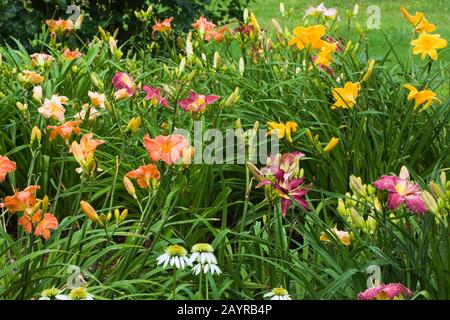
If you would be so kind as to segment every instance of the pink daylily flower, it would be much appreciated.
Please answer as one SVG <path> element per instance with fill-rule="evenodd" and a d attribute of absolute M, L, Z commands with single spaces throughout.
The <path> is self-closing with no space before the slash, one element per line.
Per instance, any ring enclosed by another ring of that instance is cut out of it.
<path fill-rule="evenodd" d="M 378 180 L 373 183 L 375 187 L 380 190 L 388 190 L 388 205 L 389 209 L 394 210 L 402 204 L 406 205 L 409 211 L 420 214 L 428 211 L 422 199 L 421 194 L 420 187 L 416 184 L 410 182 L 409 173 L 406 167 L 402 166 L 399 176 L 391 175 L 384 175 Z"/>
<path fill-rule="evenodd" d="M 189 94 L 191 95 L 187 98 L 183 99 L 179 101 L 179 106 L 185 110 L 185 111 L 195 113 L 200 113 L 204 112 L 207 106 L 208 105 L 213 103 L 220 99 L 220 97 L 215 95 L 200 95 L 191 90 Z"/>
<path fill-rule="evenodd" d="M 375 287 L 369 288 L 364 291 L 359 293 L 357 297 L 359 300 L 384 300 L 403 299 L 414 294 L 410 289 L 399 283 L 392 283 L 387 285 L 381 284 Z"/>
<path fill-rule="evenodd" d="M 156 105 L 159 104 L 167 108 L 169 107 L 167 100 L 161 96 L 160 91 L 162 90 L 159 88 L 152 88 L 151 86 L 145 85 L 144 84 L 143 89 L 146 93 L 145 100 L 150 100 L 152 105 Z"/>
<path fill-rule="evenodd" d="M 132 77 L 129 75 L 125 73 L 121 72 L 117 72 L 112 79 L 112 83 L 114 86 L 116 90 L 125 89 L 128 95 L 132 96 L 137 89 L 137 88 Z"/>

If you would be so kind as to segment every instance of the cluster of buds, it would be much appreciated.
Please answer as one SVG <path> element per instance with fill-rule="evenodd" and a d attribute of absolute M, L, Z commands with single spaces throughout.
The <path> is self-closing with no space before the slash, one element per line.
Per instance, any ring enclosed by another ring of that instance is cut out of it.
<path fill-rule="evenodd" d="M 339 143 L 339 138 L 333 137 L 328 142 L 325 147 L 321 147 L 323 146 L 319 140 L 319 135 L 317 134 L 313 135 L 310 129 L 307 129 L 306 133 L 305 133 L 308 140 L 316 150 L 320 153 L 324 152 L 325 153 L 330 153 Z"/>
<path fill-rule="evenodd" d="M 377 226 L 377 222 L 374 218 L 374 215 L 381 210 L 382 206 L 376 195 L 376 190 L 371 184 L 363 184 L 361 178 L 352 175 L 350 178 L 350 187 L 352 191 L 352 194 L 346 192 L 346 196 L 345 200 L 341 198 L 338 201 L 337 211 L 353 228 L 362 230 L 364 232 L 370 234 L 374 232 Z M 366 219 L 361 212 L 368 212 Z"/>
<path fill-rule="evenodd" d="M 422 191 L 421 196 L 424 203 L 428 210 L 435 216 L 436 224 L 442 223 L 446 228 L 448 225 L 448 218 L 450 211 L 450 181 L 447 181 L 446 173 L 443 170 L 440 175 L 440 181 L 437 182 L 433 181 L 429 184 L 429 188 L 431 192 L 427 191 Z"/>
<path fill-rule="evenodd" d="M 123 53 L 117 46 L 117 38 L 119 29 L 116 29 L 114 33 L 112 35 L 107 31 L 106 31 L 101 27 L 99 25 L 99 31 L 101 39 L 104 43 L 108 43 L 108 44 L 110 51 L 114 58 L 118 60 L 122 57 Z"/>
<path fill-rule="evenodd" d="M 145 23 L 146 23 L 151 19 L 153 11 L 153 5 L 149 5 L 147 9 L 148 10 L 138 10 L 134 11 L 134 13 L 137 19 L 142 22 Z"/>
<path fill-rule="evenodd" d="M 91 221 L 103 227 L 107 227 L 113 216 L 113 212 L 109 212 L 106 214 L 102 213 L 98 214 L 94 208 L 90 204 L 85 201 L 81 201 L 80 206 L 82 210 Z M 129 213 L 127 209 L 122 210 L 122 213 L 117 207 L 114 211 L 114 216 L 116 223 L 120 223 L 124 221 Z"/>

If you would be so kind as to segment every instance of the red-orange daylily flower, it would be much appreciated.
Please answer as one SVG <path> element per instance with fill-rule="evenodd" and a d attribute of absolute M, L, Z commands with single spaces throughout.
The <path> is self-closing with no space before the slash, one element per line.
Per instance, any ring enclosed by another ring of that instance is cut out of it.
<path fill-rule="evenodd" d="M 58 228 L 58 220 L 53 214 L 49 213 L 45 213 L 42 219 L 42 211 L 38 210 L 30 219 L 29 215 L 25 214 L 18 219 L 18 224 L 21 225 L 26 233 L 30 234 L 34 228 L 34 234 L 37 238 L 40 236 L 46 240 L 50 238 L 51 234 L 50 230 L 54 230 Z"/>
<path fill-rule="evenodd" d="M 150 164 L 142 166 L 141 166 L 137 169 L 129 172 L 125 175 L 131 178 L 136 179 L 138 184 L 141 188 L 152 187 L 156 181 L 160 179 L 160 173 L 154 164 Z"/>
<path fill-rule="evenodd" d="M 80 128 L 78 128 L 78 125 L 82 122 L 79 120 L 76 121 L 72 121 L 66 122 L 63 124 L 59 126 L 47 126 L 47 129 L 51 130 L 49 137 L 49 140 L 52 141 L 57 138 L 58 134 L 61 138 L 63 138 L 67 145 L 72 134 L 80 135 Z"/>
<path fill-rule="evenodd" d="M 8 210 L 12 213 L 26 211 L 34 206 L 37 202 L 35 194 L 36 190 L 40 189 L 40 186 L 29 186 L 21 191 L 17 192 L 11 196 L 7 196 L 4 198 L 4 202 L 0 204 L 0 207 L 9 209 Z"/>
<path fill-rule="evenodd" d="M 188 147 L 188 143 L 187 139 L 183 136 L 178 134 L 174 134 L 167 136 L 158 135 L 155 139 L 151 139 L 148 134 L 144 136 L 143 143 L 152 161 L 156 161 L 161 160 L 170 165 L 180 158 L 181 158 L 183 154 L 183 150 Z"/>
<path fill-rule="evenodd" d="M 78 49 L 72 51 L 68 48 L 66 48 L 63 53 L 63 58 L 70 61 L 80 57 L 83 55 Z"/>
<path fill-rule="evenodd" d="M 169 17 L 171 18 L 166 18 L 164 21 L 160 22 L 158 22 L 154 25 L 152 27 L 153 33 L 152 31 L 152 36 L 155 37 L 157 31 L 158 32 L 166 32 L 172 30 L 171 23 L 171 21 L 175 18 L 173 17 Z"/>
<path fill-rule="evenodd" d="M 0 156 L 0 183 L 5 181 L 6 177 L 6 173 L 7 174 L 16 170 L 16 163 L 10 160 L 5 156 Z"/>

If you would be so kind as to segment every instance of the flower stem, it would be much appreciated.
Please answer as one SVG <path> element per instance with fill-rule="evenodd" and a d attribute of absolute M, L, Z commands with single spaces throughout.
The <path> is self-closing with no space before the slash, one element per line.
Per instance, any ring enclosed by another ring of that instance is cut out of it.
<path fill-rule="evenodd" d="M 173 274 L 173 300 L 176 300 L 176 274 L 177 270 L 175 267 Z"/>

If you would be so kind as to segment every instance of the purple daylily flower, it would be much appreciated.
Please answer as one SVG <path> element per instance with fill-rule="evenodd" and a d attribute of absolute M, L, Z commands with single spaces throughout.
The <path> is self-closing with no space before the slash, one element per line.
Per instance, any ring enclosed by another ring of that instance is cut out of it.
<path fill-rule="evenodd" d="M 402 284 L 400 283 L 391 283 L 386 285 L 385 284 L 381 284 L 377 286 L 370 288 L 366 289 L 365 291 L 361 292 L 357 295 L 358 300 L 384 300 L 403 299 L 408 296 L 412 296 L 413 292 Z"/>
<path fill-rule="evenodd" d="M 189 95 L 191 95 L 187 98 L 183 99 L 179 101 L 179 106 L 185 110 L 185 111 L 195 113 L 200 113 L 204 112 L 207 106 L 208 105 L 213 103 L 220 99 L 220 97 L 216 95 L 200 95 L 194 92 L 195 91 L 190 91 Z"/>
<path fill-rule="evenodd" d="M 428 211 L 421 197 L 420 187 L 416 184 L 410 183 L 409 173 L 406 167 L 402 166 L 399 176 L 391 175 L 384 175 L 378 180 L 373 183 L 376 188 L 380 190 L 388 190 L 388 205 L 389 209 L 393 210 L 397 208 L 402 204 L 406 205 L 409 211 L 420 214 Z"/>
<path fill-rule="evenodd" d="M 169 107 L 167 100 L 161 96 L 160 91 L 161 93 L 161 88 L 152 88 L 151 86 L 145 85 L 144 85 L 142 89 L 146 92 L 146 95 L 144 99 L 149 100 L 150 100 L 152 105 L 160 104 L 161 105 L 167 108 Z"/>

